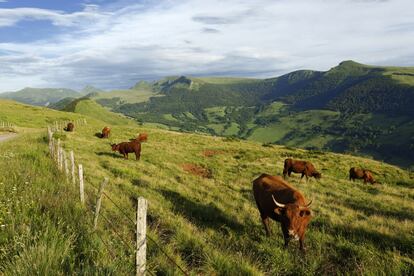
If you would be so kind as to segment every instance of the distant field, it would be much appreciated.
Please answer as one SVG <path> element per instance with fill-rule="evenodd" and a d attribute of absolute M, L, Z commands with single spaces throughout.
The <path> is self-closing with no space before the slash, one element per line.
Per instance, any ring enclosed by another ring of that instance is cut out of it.
<path fill-rule="evenodd" d="M 117 102 L 127 103 L 131 103 L 129 104 L 144 102 L 148 101 L 150 97 L 162 96 L 148 89 L 142 89 L 136 90 L 130 89 L 128 90 L 115 90 L 108 92 L 102 93 L 98 93 L 98 94 L 93 96 L 92 99 L 99 101 L 97 102 L 104 100 L 110 100 L 118 97 Z"/>
<path fill-rule="evenodd" d="M 68 107 L 68 110 L 94 118 L 99 120 L 104 118 L 106 122 L 113 124 L 125 124 L 127 125 L 133 122 L 125 117 L 125 116 L 111 112 L 105 108 L 93 101 L 88 99 L 84 99 L 74 103 L 74 106 Z"/>
<path fill-rule="evenodd" d="M 414 86 L 414 67 L 385 67 L 385 70 L 384 75 L 390 76 L 395 80 L 399 81 L 401 83 L 409 85 Z"/>

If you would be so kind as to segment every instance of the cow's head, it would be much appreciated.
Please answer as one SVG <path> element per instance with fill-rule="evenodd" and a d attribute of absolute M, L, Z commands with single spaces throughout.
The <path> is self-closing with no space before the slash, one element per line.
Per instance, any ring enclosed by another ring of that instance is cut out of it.
<path fill-rule="evenodd" d="M 311 210 L 308 208 L 313 201 L 309 202 L 306 206 L 301 206 L 297 204 L 293 203 L 282 204 L 276 201 L 272 194 L 273 201 L 276 205 L 274 212 L 281 217 L 281 222 L 290 238 L 298 239 L 299 237 L 303 235 L 310 220 L 312 216 L 311 214 Z"/>
<path fill-rule="evenodd" d="M 119 145 L 115 144 L 111 144 L 112 151 L 118 151 L 119 149 Z"/>
<path fill-rule="evenodd" d="M 317 179 L 320 179 L 322 177 L 321 173 L 317 172 L 315 172 L 311 175 Z"/>

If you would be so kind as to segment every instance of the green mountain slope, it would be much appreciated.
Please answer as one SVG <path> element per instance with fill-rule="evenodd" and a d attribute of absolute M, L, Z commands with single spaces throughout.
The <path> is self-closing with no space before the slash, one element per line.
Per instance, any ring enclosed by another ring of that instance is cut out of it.
<path fill-rule="evenodd" d="M 81 98 L 73 101 L 65 107 L 62 111 L 72 112 L 81 114 L 89 116 L 89 117 L 104 121 L 108 123 L 117 125 L 120 124 L 129 124 L 133 122 L 124 116 L 120 114 L 118 114 L 111 112 L 94 101 L 88 98 Z"/>
<path fill-rule="evenodd" d="M 71 97 L 76 98 L 81 96 L 82 94 L 76 91 L 70 89 L 62 88 L 24 88 L 24 89 L 14 92 L 0 93 L 0 98 L 9 99 L 28 104 L 42 106 L 47 106 L 50 104 L 57 102 L 62 99 L 67 97 Z"/>
<path fill-rule="evenodd" d="M 0 272 L 6 275 L 60 275 L 64 274 L 125 275 L 134 273 L 134 255 L 124 243 L 134 246 L 135 225 L 125 218 L 110 201 L 104 198 L 101 211 L 109 220 L 99 219 L 98 230 L 92 231 L 89 223 L 93 218 L 92 210 L 96 199 L 96 189 L 105 176 L 111 179 L 104 192 L 130 217 L 135 218 L 135 197 L 142 196 L 148 200 L 148 236 L 190 274 L 205 275 L 237 275 L 318 274 L 411 275 L 414 271 L 414 212 L 413 199 L 414 175 L 394 166 L 368 159 L 347 155 L 297 149 L 248 141 L 241 141 L 204 135 L 180 133 L 135 125 L 115 125 L 109 142 L 93 136 L 106 122 L 107 114 L 99 119 L 86 117 L 89 123 L 59 137 L 65 150 L 74 150 L 77 162 L 84 165 L 86 200 L 85 206 L 78 203 L 78 187 L 67 182 L 48 158 L 45 128 L 48 121 L 78 117 L 79 114 L 28 106 L 8 101 L 0 101 L 0 116 L 5 109 L 8 120 L 17 125 L 22 124 L 32 128 L 32 132 L 19 138 L 0 145 L 0 223 L 2 227 L 0 234 Z M 272 236 L 266 237 L 251 191 L 252 180 L 262 173 L 282 174 L 283 160 L 288 157 L 310 160 L 322 173 L 322 180 L 299 183 L 298 174 L 288 180 L 303 192 L 306 198 L 314 200 L 311 206 L 313 217 L 309 225 L 306 239 L 307 253 L 305 257 L 297 250 L 298 242 L 292 241 L 288 249 L 283 249 L 283 238 L 278 224 L 271 222 Z M 150 139 L 142 145 L 142 157 L 140 161 L 122 159 L 119 154 L 112 153 L 108 143 L 126 141 L 142 132 L 148 133 Z M 181 273 L 148 238 L 148 273 L 159 275 L 172 275 Z M 351 166 L 360 166 L 371 169 L 382 184 L 372 185 L 349 181 L 347 173 Z M 260 112 L 266 115 L 284 111 L 281 104 Z M 224 113 L 222 109 L 216 108 L 209 115 Z M 115 226 L 122 239 L 110 229 Z M 32 126 L 27 117 L 34 118 Z"/>
<path fill-rule="evenodd" d="M 216 135 L 233 136 L 270 143 L 276 143 L 307 148 L 329 150 L 367 155 L 403 166 L 409 167 L 414 164 L 414 151 L 414 142 L 408 133 L 413 133 L 414 107 L 414 67 L 384 67 L 363 65 L 352 61 L 345 61 L 325 72 L 305 70 L 297 71 L 275 78 L 262 80 L 258 79 L 171 77 L 153 83 L 153 90 L 164 96 L 151 98 L 147 101 L 118 103 L 110 107 L 115 111 L 136 118 L 141 121 L 162 124 L 174 130 L 207 132 Z M 275 109 L 274 106 L 284 106 Z"/>

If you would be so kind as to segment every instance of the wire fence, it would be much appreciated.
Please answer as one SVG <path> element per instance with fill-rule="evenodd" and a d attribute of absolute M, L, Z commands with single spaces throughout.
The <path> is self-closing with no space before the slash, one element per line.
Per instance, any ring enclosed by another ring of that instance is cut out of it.
<path fill-rule="evenodd" d="M 98 218 L 101 217 L 106 223 L 107 228 L 116 236 L 122 245 L 130 253 L 136 257 L 135 264 L 136 275 L 144 275 L 145 273 L 154 274 L 146 265 L 146 242 L 147 240 L 161 252 L 173 266 L 177 268 L 183 275 L 189 275 L 165 250 L 165 249 L 152 238 L 146 234 L 146 215 L 147 203 L 145 199 L 141 198 L 137 198 L 137 204 L 136 219 L 131 218 L 127 211 L 123 208 L 103 190 L 109 179 L 104 180 L 99 188 L 92 183 L 87 182 L 87 191 L 91 188 L 96 196 L 87 195 L 88 203 L 85 203 L 85 191 L 84 172 L 82 164 L 77 164 L 73 150 L 67 155 L 60 140 L 54 138 L 54 131 L 60 131 L 70 122 L 66 121 L 64 122 L 55 122 L 52 126 L 48 126 L 49 149 L 51 158 L 55 161 L 59 170 L 66 175 L 67 183 L 79 184 L 79 190 L 80 200 L 85 208 L 85 214 L 90 213 L 94 218 L 94 223 L 87 219 L 88 222 L 94 230 L 94 232 L 101 241 L 113 259 L 117 256 L 113 251 L 109 244 L 97 231 L 97 226 Z M 135 227 L 136 244 L 133 246 L 131 241 L 118 231 L 118 228 L 104 212 L 100 210 L 101 204 L 103 197 L 107 198 L 119 213 L 123 217 L 128 221 L 130 227 Z M 86 119 L 80 119 L 75 122 L 75 126 L 80 126 L 87 125 Z M 94 197 L 96 197 L 96 204 L 91 203 Z M 70 160 L 67 159 L 68 155 Z"/>
<path fill-rule="evenodd" d="M 16 126 L 12 123 L 8 121 L 0 121 L 0 131 L 15 132 L 15 128 Z"/>

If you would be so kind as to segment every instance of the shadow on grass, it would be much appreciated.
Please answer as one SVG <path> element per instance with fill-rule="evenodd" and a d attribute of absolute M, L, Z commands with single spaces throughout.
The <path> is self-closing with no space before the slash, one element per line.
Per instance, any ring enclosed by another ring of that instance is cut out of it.
<path fill-rule="evenodd" d="M 394 184 L 401 187 L 410 188 L 414 188 L 414 182 L 399 181 Z"/>
<path fill-rule="evenodd" d="M 408 255 L 413 256 L 414 248 L 414 238 L 404 238 L 403 236 L 399 236 L 395 237 L 390 235 L 384 234 L 377 232 L 368 230 L 361 227 L 357 227 L 341 225 L 334 225 L 330 224 L 327 220 L 321 219 L 316 219 L 312 221 L 311 220 L 310 229 L 317 230 L 329 234 L 333 236 L 341 236 L 350 241 L 357 244 L 362 245 L 370 243 L 377 248 L 381 250 L 386 250 L 393 251 L 396 249 L 403 253 Z"/>
<path fill-rule="evenodd" d="M 387 207 L 379 205 L 371 206 L 369 205 L 368 201 L 364 200 L 358 200 L 350 198 L 342 202 L 345 207 L 351 208 L 355 210 L 363 212 L 366 216 L 375 215 L 379 215 L 385 217 L 391 217 L 398 220 L 414 220 L 414 213 L 408 209 L 404 209 L 400 208 L 399 210 L 395 209 L 391 209 L 391 207 L 386 208 Z"/>
<path fill-rule="evenodd" d="M 96 155 L 101 156 L 106 156 L 116 158 L 124 159 L 123 156 L 113 152 L 97 152 Z"/>
<path fill-rule="evenodd" d="M 235 221 L 214 205 L 214 203 L 205 204 L 200 202 L 195 202 L 187 198 L 176 192 L 168 190 L 162 190 L 161 192 L 164 197 L 172 203 L 174 204 L 174 210 L 180 213 L 193 223 L 200 227 L 207 228 L 219 229 L 223 227 L 229 227 L 232 231 L 240 232 L 244 229 L 243 225 Z"/>
<path fill-rule="evenodd" d="M 142 187 L 149 187 L 150 185 L 150 183 L 148 181 L 140 179 L 134 179 L 131 181 L 132 185 Z"/>

